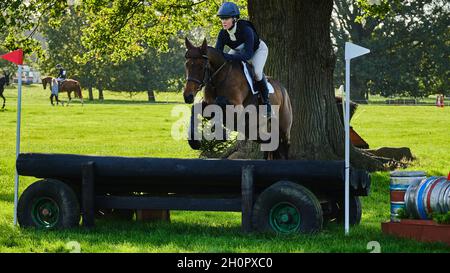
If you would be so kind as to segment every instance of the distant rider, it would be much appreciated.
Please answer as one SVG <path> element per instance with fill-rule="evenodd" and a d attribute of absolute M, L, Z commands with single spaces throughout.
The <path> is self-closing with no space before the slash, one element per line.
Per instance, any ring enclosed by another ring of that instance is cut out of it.
<path fill-rule="evenodd" d="M 57 78 L 58 84 L 59 90 L 61 86 L 61 84 L 66 78 L 66 71 L 62 66 L 61 64 L 57 64 L 56 67 L 59 70 Z"/>

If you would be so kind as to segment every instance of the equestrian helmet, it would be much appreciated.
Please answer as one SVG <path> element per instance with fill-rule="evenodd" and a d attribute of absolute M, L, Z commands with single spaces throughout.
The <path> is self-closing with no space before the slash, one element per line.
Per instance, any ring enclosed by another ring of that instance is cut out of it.
<path fill-rule="evenodd" d="M 57 64 L 56 67 L 57 68 L 62 68 L 62 65 L 61 64 Z"/>
<path fill-rule="evenodd" d="M 235 3 L 231 2 L 226 2 L 222 4 L 218 11 L 217 16 L 222 19 L 233 18 L 239 18 L 240 14 L 239 8 Z"/>

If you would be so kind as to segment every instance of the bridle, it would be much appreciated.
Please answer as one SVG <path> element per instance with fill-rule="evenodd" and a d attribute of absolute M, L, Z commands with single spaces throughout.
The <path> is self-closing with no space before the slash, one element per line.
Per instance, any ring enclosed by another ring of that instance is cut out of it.
<path fill-rule="evenodd" d="M 186 60 L 187 59 L 204 59 L 203 71 L 203 78 L 202 80 L 192 77 L 188 75 L 185 81 L 197 83 L 199 85 L 196 91 L 200 91 L 204 86 L 208 85 L 212 85 L 213 88 L 215 88 L 214 84 L 212 82 L 213 80 L 219 73 L 229 62 L 227 61 L 222 64 L 213 74 L 211 74 L 212 70 L 209 64 L 207 55 L 195 56 L 189 56 L 187 52 L 185 55 Z M 230 70 L 231 70 L 231 65 L 225 78 L 221 83 L 223 83 L 227 78 Z"/>

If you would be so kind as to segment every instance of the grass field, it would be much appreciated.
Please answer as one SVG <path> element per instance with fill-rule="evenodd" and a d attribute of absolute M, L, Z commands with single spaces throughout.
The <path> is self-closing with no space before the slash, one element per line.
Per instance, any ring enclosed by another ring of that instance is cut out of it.
<path fill-rule="evenodd" d="M 343 227 L 331 223 L 319 235 L 300 235 L 280 236 L 264 234 L 245 235 L 240 233 L 240 213 L 230 213 L 172 211 L 172 223 L 155 223 L 98 221 L 95 228 L 89 231 L 82 228 L 63 231 L 41 231 L 12 228 L 16 114 L 16 89 L 8 89 L 4 92 L 8 100 L 6 110 L 0 113 L 0 226 L 0 252 L 68 252 L 70 241 L 79 242 L 82 252 L 369 252 L 366 245 L 373 240 L 380 243 L 382 252 L 450 252 L 449 246 L 441 244 L 427 244 L 386 236 L 381 233 L 380 223 L 389 218 L 389 176 L 387 172 L 373 173 L 372 191 L 369 197 L 362 198 L 363 214 L 361 225 L 351 229 L 350 236 L 344 236 Z M 173 140 L 170 134 L 172 124 L 178 118 L 170 116 L 172 108 L 181 101 L 181 94 L 157 93 L 157 103 L 148 104 L 144 94 L 131 98 L 127 95 L 105 92 L 105 102 L 86 103 L 83 107 L 76 101 L 67 107 L 51 107 L 48 100 L 49 93 L 38 86 L 28 86 L 23 89 L 22 152 L 76 153 L 85 154 L 190 158 L 197 157 L 198 153 L 191 150 L 185 142 Z M 396 106 L 362 105 L 356 113 L 352 125 L 373 148 L 384 146 L 395 147 L 408 146 L 418 159 L 409 169 L 424 170 L 430 175 L 446 175 L 450 169 L 450 107 L 440 108 L 429 106 Z M 36 179 L 22 176 L 20 192 Z"/>

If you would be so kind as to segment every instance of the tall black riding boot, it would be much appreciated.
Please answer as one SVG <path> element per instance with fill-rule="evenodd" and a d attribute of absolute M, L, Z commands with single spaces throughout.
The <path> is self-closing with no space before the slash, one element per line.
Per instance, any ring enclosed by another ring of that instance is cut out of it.
<path fill-rule="evenodd" d="M 258 91 L 260 92 L 263 104 L 266 105 L 267 109 L 267 117 L 271 117 L 271 106 L 269 98 L 269 93 L 268 84 L 266 79 L 264 75 L 261 81 L 257 81 Z"/>

